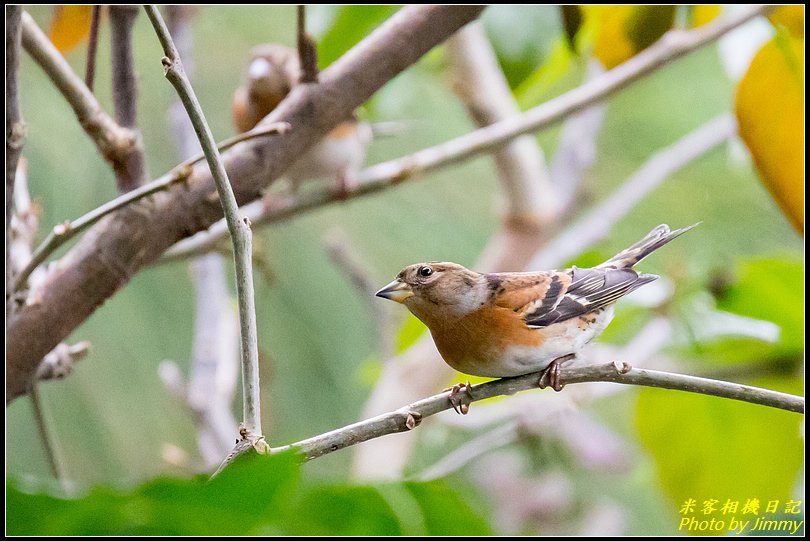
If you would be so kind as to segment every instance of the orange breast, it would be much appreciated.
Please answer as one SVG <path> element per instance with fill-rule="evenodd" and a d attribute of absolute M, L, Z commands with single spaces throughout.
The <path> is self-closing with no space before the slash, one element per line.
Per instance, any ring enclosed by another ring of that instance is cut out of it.
<path fill-rule="evenodd" d="M 472 375 L 484 375 L 493 372 L 493 367 L 498 365 L 509 346 L 520 346 L 539 347 L 543 342 L 543 334 L 527 327 L 520 316 L 511 309 L 491 306 L 484 310 L 476 311 L 460 319 L 446 320 L 429 325 L 436 345 L 444 360 L 452 367 L 461 372 Z"/>

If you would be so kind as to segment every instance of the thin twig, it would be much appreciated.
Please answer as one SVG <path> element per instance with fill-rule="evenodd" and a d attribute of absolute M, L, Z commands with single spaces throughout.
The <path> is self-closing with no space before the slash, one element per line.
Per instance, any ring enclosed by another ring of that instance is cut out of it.
<path fill-rule="evenodd" d="M 34 420 L 42 447 L 43 451 L 46 456 L 50 471 L 53 476 L 62 487 L 65 487 L 66 481 L 61 467 L 61 463 L 53 440 L 48 429 L 48 424 L 44 410 L 41 397 L 38 388 L 38 382 L 34 381 L 31 385 L 28 392 L 31 400 Z"/>
<path fill-rule="evenodd" d="M 6 139 L 5 160 L 6 164 L 5 177 L 6 190 L 5 211 L 5 278 L 6 292 L 10 290 L 12 276 L 9 258 L 10 254 L 10 230 L 12 211 L 12 204 L 18 164 L 25 138 L 25 126 L 20 113 L 18 89 L 19 69 L 19 54 L 21 38 L 21 21 L 22 7 L 18 5 L 7 5 L 5 9 L 6 30 L 5 45 L 5 92 L 6 100 L 5 117 Z M 6 304 L 6 315 L 10 314 L 8 298 Z"/>
<path fill-rule="evenodd" d="M 101 5 L 93 5 L 91 11 L 91 20 L 88 41 L 87 55 L 85 73 L 85 84 L 92 93 L 94 86 L 96 61 L 97 57 L 98 38 L 100 26 L 101 12 Z"/>
<path fill-rule="evenodd" d="M 101 154 L 110 164 L 115 171 L 127 171 L 131 160 L 137 155 L 136 146 L 137 137 L 134 132 L 117 124 L 102 108 L 97 99 L 31 17 L 27 12 L 22 13 L 22 45 L 35 61 L 41 67 L 68 102 L 84 130 L 95 144 Z"/>
<path fill-rule="evenodd" d="M 306 32 L 306 5 L 297 5 L 297 45 L 301 69 L 300 83 L 318 83 L 318 71 L 317 48 L 313 38 Z"/>
<path fill-rule="evenodd" d="M 201 144 L 217 188 L 221 205 L 230 230 L 235 262 L 240 325 L 243 393 L 243 419 L 245 431 L 242 439 L 250 441 L 257 450 L 261 451 L 264 446 L 261 423 L 257 331 L 252 270 L 252 239 L 249 221 L 241 217 L 236 199 L 214 139 L 195 94 L 183 70 L 181 60 L 161 15 L 156 6 L 146 4 L 145 9 L 160 41 L 166 56 L 162 59 L 166 77 L 176 90 L 188 113 Z"/>
<path fill-rule="evenodd" d="M 562 367 L 561 381 L 565 384 L 592 382 L 609 382 L 683 391 L 731 399 L 800 413 L 804 413 L 804 398 L 775 391 L 734 383 L 680 374 L 636 368 L 632 368 L 628 363 L 611 363 L 581 367 Z M 271 453 L 283 452 L 293 448 L 306 460 L 310 460 L 353 445 L 389 434 L 410 431 L 420 424 L 423 419 L 452 408 L 448 399 L 449 393 L 446 392 L 418 401 L 388 413 L 285 446 L 271 449 Z M 510 378 L 504 378 L 472 386 L 466 397 L 473 402 L 497 396 L 508 396 L 518 392 L 537 388 L 541 372 Z"/>
<path fill-rule="evenodd" d="M 137 128 L 137 79 L 134 66 L 133 49 L 133 27 L 138 15 L 137 6 L 113 5 L 109 7 L 111 38 L 112 86 L 112 95 L 116 121 L 123 127 L 131 130 L 134 138 L 130 156 L 125 165 L 125 169 L 116 169 L 116 179 L 119 192 L 124 193 L 144 184 L 148 180 L 142 139 Z"/>
<path fill-rule="evenodd" d="M 30 274 L 56 250 L 68 241 L 107 215 L 145 197 L 167 189 L 174 184 L 186 181 L 192 173 L 192 166 L 206 158 L 203 152 L 178 165 L 170 172 L 151 182 L 124 194 L 98 207 L 79 218 L 56 225 L 46 238 L 35 250 L 28 264 L 14 279 L 12 291 L 18 291 L 24 287 Z M 286 133 L 290 128 L 288 123 L 277 123 L 262 126 L 250 131 L 228 138 L 218 145 L 219 150 L 224 150 L 244 141 L 260 137 Z"/>
<path fill-rule="evenodd" d="M 559 235 L 532 258 L 529 268 L 538 269 L 554 268 L 562 265 L 608 235 L 613 226 L 651 192 L 677 171 L 732 137 L 736 130 L 735 122 L 729 115 L 725 114 L 706 123 L 669 146 L 657 151 L 612 194 L 589 211 L 584 219 Z"/>
<path fill-rule="evenodd" d="M 231 410 L 238 380 L 239 362 L 239 328 L 236 311 L 232 308 L 223 256 L 219 254 L 208 254 L 192 261 L 189 266 L 195 292 L 195 316 L 189 382 L 181 386 L 183 404 L 191 410 L 197 430 L 197 444 L 206 471 L 218 465 L 231 448 L 239 427 Z M 190 6 L 169 5 L 166 9 L 168 27 L 184 65 L 186 74 L 193 82 L 195 53 L 191 20 L 197 8 Z M 198 152 L 199 144 L 192 125 L 179 99 L 170 106 L 169 117 L 180 159 L 184 159 Z M 182 379 L 179 369 L 174 365 L 176 377 Z"/>

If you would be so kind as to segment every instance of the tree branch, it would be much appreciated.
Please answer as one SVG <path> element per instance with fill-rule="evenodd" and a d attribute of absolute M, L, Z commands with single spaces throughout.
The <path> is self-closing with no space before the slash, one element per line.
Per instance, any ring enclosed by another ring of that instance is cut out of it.
<path fill-rule="evenodd" d="M 306 5 L 297 5 L 297 44 L 299 59 L 301 70 L 300 83 L 318 83 L 318 71 L 317 48 L 313 38 L 306 32 Z"/>
<path fill-rule="evenodd" d="M 252 234 L 249 221 L 240 216 L 238 204 L 214 139 L 193 89 L 183 70 L 182 62 L 160 13 L 155 5 L 145 5 L 146 12 L 162 45 L 166 56 L 162 59 L 166 77 L 176 90 L 191 120 L 205 155 L 214 180 L 231 236 L 235 261 L 241 344 L 243 399 L 243 420 L 246 433 L 242 437 L 250 440 L 258 450 L 264 449 L 261 421 L 257 329 L 252 269 Z"/>
<path fill-rule="evenodd" d="M 112 96 L 116 119 L 119 125 L 132 131 L 133 140 L 131 154 L 124 165 L 126 169 L 116 169 L 116 179 L 119 192 L 124 193 L 144 184 L 147 180 L 146 162 L 141 135 L 137 128 L 137 86 L 132 47 L 132 30 L 139 11 L 136 6 L 113 5 L 109 7 L 110 16 L 112 65 Z"/>
<path fill-rule="evenodd" d="M 183 404 L 191 410 L 197 430 L 197 444 L 206 470 L 216 466 L 231 449 L 238 426 L 232 410 L 239 369 L 239 329 L 236 312 L 231 305 L 231 297 L 224 265 L 224 257 L 219 254 L 208 254 L 191 262 L 190 267 L 195 293 L 195 318 L 189 382 L 181 386 Z M 168 29 L 183 60 L 187 77 L 194 79 L 194 48 L 191 21 L 197 7 L 171 5 L 166 7 Z M 184 111 L 182 103 L 179 99 L 170 106 L 169 117 L 181 160 L 198 152 L 199 144 L 188 116 Z M 175 377 L 183 379 L 179 369 L 174 365 Z M 162 362 L 161 373 L 166 371 Z"/>
<path fill-rule="evenodd" d="M 561 380 L 564 384 L 591 382 L 609 382 L 683 391 L 732 399 L 804 414 L 804 398 L 775 391 L 740 384 L 660 371 L 635 368 L 626 363 L 611 363 L 581 367 L 562 367 Z M 296 449 L 307 461 L 347 447 L 389 434 L 410 431 L 420 424 L 423 419 L 452 408 L 448 398 L 450 392 L 444 392 L 408 405 L 391 412 L 285 446 L 271 449 L 271 453 Z M 500 379 L 473 386 L 468 395 L 469 401 L 474 402 L 497 396 L 508 396 L 518 392 L 537 388 L 541 371 L 517 377 Z"/>
<path fill-rule="evenodd" d="M 72 221 L 56 225 L 43 242 L 35 249 L 32 257 L 26 266 L 15 277 L 12 291 L 18 291 L 24 287 L 30 274 L 56 250 L 74 237 L 106 216 L 120 209 L 128 206 L 144 198 L 167 189 L 172 185 L 186 182 L 193 173 L 192 166 L 206 158 L 203 152 L 176 166 L 171 172 L 151 182 L 126 193 Z M 241 142 L 270 135 L 282 134 L 288 131 L 290 127 L 288 123 L 272 123 L 229 138 L 218 145 L 219 150 L 224 150 Z M 227 226 L 223 223 L 223 239 L 228 233 Z"/>
<path fill-rule="evenodd" d="M 76 75 L 60 53 L 27 13 L 22 13 L 22 45 L 35 61 L 46 73 L 71 106 L 84 130 L 95 144 L 101 154 L 111 165 L 116 174 L 120 172 L 124 173 L 129 170 L 131 160 L 137 159 L 137 137 L 134 132 L 117 124 L 103 109 L 95 97 L 78 75 Z"/>
<path fill-rule="evenodd" d="M 18 5 L 7 5 L 5 9 L 6 25 L 5 50 L 5 93 L 6 99 L 5 118 L 6 138 L 5 161 L 6 165 L 5 176 L 5 278 L 6 292 L 10 291 L 12 275 L 9 257 L 10 253 L 10 229 L 17 168 L 25 138 L 25 126 L 20 114 L 18 90 L 19 66 L 19 53 L 21 38 L 21 21 L 22 7 Z M 7 297 L 6 304 L 6 316 L 9 316 L 9 302 Z"/>
<path fill-rule="evenodd" d="M 88 40 L 87 55 L 85 71 L 85 84 L 90 91 L 93 91 L 95 76 L 95 71 L 97 55 L 98 38 L 100 26 L 101 12 L 101 5 L 93 5 L 91 9 L 91 22 Z"/>
<path fill-rule="evenodd" d="M 63 256 L 42 286 L 28 295 L 37 301 L 26 303 L 9 326 L 7 337 L 7 402 L 23 393 L 40 359 L 125 284 L 133 274 L 152 262 L 175 242 L 207 227 L 223 215 L 219 203 L 212 199 L 212 180 L 207 167 L 195 166 L 183 186 L 174 185 L 164 192 L 119 210 L 91 228 L 77 244 Z M 403 8 L 322 73 L 318 85 L 299 85 L 259 126 L 283 120 L 295 128 L 282 137 L 242 143 L 223 155 L 228 172 L 235 181 L 234 190 L 238 201 L 245 203 L 257 198 L 263 189 L 311 146 L 343 120 L 383 85 L 465 24 L 477 17 L 484 7 L 478 6 L 416 6 Z"/>

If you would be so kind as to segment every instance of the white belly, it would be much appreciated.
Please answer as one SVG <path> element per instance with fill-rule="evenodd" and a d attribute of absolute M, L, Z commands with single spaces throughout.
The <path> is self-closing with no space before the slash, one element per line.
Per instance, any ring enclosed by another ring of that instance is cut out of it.
<path fill-rule="evenodd" d="M 601 334 L 613 318 L 613 306 L 610 306 L 598 315 L 593 323 L 586 325 L 582 325 L 578 317 L 537 330 L 546 333 L 546 338 L 542 345 L 535 347 L 513 346 L 506 352 L 505 357 L 499 367 L 505 371 L 501 376 L 515 376 L 541 370 L 547 367 L 552 360 L 565 355 L 578 353 L 589 342 Z"/>

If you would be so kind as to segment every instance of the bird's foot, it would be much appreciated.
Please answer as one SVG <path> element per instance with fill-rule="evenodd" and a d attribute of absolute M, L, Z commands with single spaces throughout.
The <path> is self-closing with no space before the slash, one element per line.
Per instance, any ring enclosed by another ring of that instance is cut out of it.
<path fill-rule="evenodd" d="M 560 380 L 561 365 L 566 361 L 573 359 L 576 355 L 572 353 L 554 359 L 541 374 L 538 384 L 538 386 L 542 389 L 549 386 L 557 392 L 560 392 L 564 386 Z"/>
<path fill-rule="evenodd" d="M 458 383 L 450 387 L 446 388 L 441 392 L 450 392 L 448 399 L 451 405 L 457 414 L 466 415 L 469 410 L 471 402 L 471 385 L 469 381 L 462 383 Z"/>

